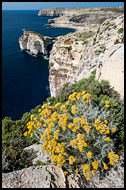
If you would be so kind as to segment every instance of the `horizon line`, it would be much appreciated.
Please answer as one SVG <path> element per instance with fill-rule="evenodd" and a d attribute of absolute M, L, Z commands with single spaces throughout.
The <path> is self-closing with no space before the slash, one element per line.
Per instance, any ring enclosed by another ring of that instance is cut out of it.
<path fill-rule="evenodd" d="M 22 10 L 27 11 L 33 10 L 31 11 L 43 10 L 41 9 L 2 9 L 2 11 L 24 11 Z M 71 9 L 74 8 L 107 8 L 114 7 L 112 8 L 116 7 L 114 8 L 118 7 L 116 8 L 123 7 L 125 6 L 123 5 L 121 6 L 116 6 L 112 7 L 114 6 L 102 7 L 71 7 Z M 65 8 L 68 9 L 66 7 L 55 7 L 58 8 Z M 50 9 L 48 8 L 43 8 L 46 9 Z M 68 8 L 70 8 L 69 6 Z M 53 7 L 52 9 L 54 9 Z"/>

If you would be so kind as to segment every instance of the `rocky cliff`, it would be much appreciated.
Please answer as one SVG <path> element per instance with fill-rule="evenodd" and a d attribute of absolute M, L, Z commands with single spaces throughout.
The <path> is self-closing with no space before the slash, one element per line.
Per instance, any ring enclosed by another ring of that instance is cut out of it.
<path fill-rule="evenodd" d="M 24 31 L 24 33 L 19 39 L 19 43 L 21 50 L 27 50 L 31 52 L 32 54 L 37 55 L 39 54 L 48 55 L 48 46 L 51 45 L 51 39 L 49 37 L 45 36 L 43 36 L 35 32 L 29 31 Z"/>
<path fill-rule="evenodd" d="M 74 16 L 83 14 L 87 14 L 92 13 L 92 14 L 97 13 L 104 13 L 102 12 L 107 13 L 105 12 L 110 13 L 110 12 L 113 13 L 119 14 L 121 13 L 125 10 L 124 9 L 123 7 L 116 7 L 118 8 L 113 7 L 109 8 L 111 7 L 107 7 L 105 8 L 100 7 L 98 8 L 53 8 L 43 9 L 38 12 L 38 16 L 61 16 L 65 15 L 72 16 L 70 15 Z"/>
<path fill-rule="evenodd" d="M 87 35 L 87 33 L 83 32 L 78 32 L 64 36 L 58 38 L 55 42 L 51 51 L 49 61 L 50 66 L 49 77 L 51 96 L 56 96 L 59 92 L 60 88 L 62 87 L 64 83 L 68 82 L 72 82 L 80 80 L 83 78 L 89 77 L 92 71 L 96 70 L 96 79 L 99 80 L 106 79 L 104 80 L 109 80 L 111 85 L 121 94 L 121 98 L 123 99 L 124 95 L 124 54 L 123 47 L 124 49 L 124 17 L 123 15 L 113 19 L 107 19 L 98 27 L 96 32 L 94 36 Z M 94 29 L 90 27 L 86 32 L 91 33 L 90 29 Z"/>

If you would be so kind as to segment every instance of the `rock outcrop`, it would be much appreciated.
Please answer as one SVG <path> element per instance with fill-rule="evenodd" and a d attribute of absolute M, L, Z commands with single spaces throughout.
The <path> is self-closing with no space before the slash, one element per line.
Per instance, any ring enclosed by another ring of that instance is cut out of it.
<path fill-rule="evenodd" d="M 8 173 L 3 173 L 2 176 L 2 187 L 5 188 L 124 188 L 124 155 L 122 155 L 117 163 L 108 171 L 102 176 L 101 177 L 100 171 L 96 171 L 96 172 L 95 176 L 90 180 L 92 181 L 86 181 L 84 177 L 82 177 L 78 174 L 69 174 L 65 177 L 63 172 L 62 169 L 52 165 L 40 166 L 35 167 L 35 166 L 30 167 Z"/>
<path fill-rule="evenodd" d="M 45 36 L 43 36 L 35 32 L 29 31 L 24 31 L 24 33 L 19 39 L 19 43 L 21 50 L 27 51 L 25 50 L 27 50 L 31 52 L 32 54 L 37 55 L 39 54 L 48 55 L 49 51 L 48 49 L 49 47 L 52 43 L 51 44 L 51 39 L 49 37 Z"/>
<path fill-rule="evenodd" d="M 34 167 L 34 166 L 20 170 L 15 171 L 8 173 L 3 173 L 2 176 L 2 187 L 5 188 L 64 188 L 66 187 L 65 178 L 63 171 L 59 168 L 55 166 L 49 165 L 51 166 L 40 166 Z"/>
<path fill-rule="evenodd" d="M 23 150 L 27 151 L 32 150 L 34 153 L 35 154 L 35 158 L 32 160 L 32 164 L 35 165 L 37 161 L 41 161 L 41 162 L 46 164 L 50 162 L 51 162 L 51 160 L 47 153 L 41 151 L 41 146 L 43 145 L 39 144 L 34 144 L 32 145 L 31 145 L 27 147 L 26 146 Z"/>
<path fill-rule="evenodd" d="M 77 32 L 72 34 L 72 33 L 62 37 L 60 37 L 56 40 L 50 53 L 49 63 L 50 65 L 49 77 L 51 96 L 56 96 L 59 92 L 64 83 L 68 82 L 72 83 L 75 81 L 81 80 L 82 78 L 86 78 L 90 76 L 93 71 L 96 70 L 96 80 L 109 80 L 111 85 L 120 93 L 122 100 L 124 95 L 124 81 L 123 83 L 124 77 L 124 58 L 123 60 L 124 55 L 123 51 L 124 43 L 124 16 L 122 15 L 114 19 L 106 19 L 97 29 L 96 34 L 92 37 L 87 39 L 87 41 L 77 38 Z M 72 42 L 71 44 L 65 44 L 66 40 Z M 106 67 L 108 68 L 109 72 L 106 71 Z M 89 32 L 91 28 L 86 31 Z"/>

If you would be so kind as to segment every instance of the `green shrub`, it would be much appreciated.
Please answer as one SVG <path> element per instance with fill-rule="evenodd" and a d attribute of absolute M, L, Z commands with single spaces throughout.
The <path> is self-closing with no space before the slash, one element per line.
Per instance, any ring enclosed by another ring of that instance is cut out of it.
<path fill-rule="evenodd" d="M 114 44 L 116 44 L 120 43 L 119 40 L 120 39 L 116 39 L 114 42 Z"/>
<path fill-rule="evenodd" d="M 49 71 L 51 68 L 52 66 L 53 68 L 54 63 L 50 63 L 48 66 Z"/>
<path fill-rule="evenodd" d="M 21 119 L 19 120 L 14 121 L 9 117 L 5 117 L 2 121 L 2 156 L 5 158 L 6 162 L 9 162 L 8 169 L 5 167 L 2 168 L 3 172 L 16 170 L 19 169 L 30 166 L 31 163 L 29 159 L 30 159 L 29 157 L 33 156 L 33 155 L 24 151 L 23 152 L 23 148 L 30 145 L 38 142 L 38 140 L 36 137 L 30 138 L 29 136 L 25 137 L 23 135 L 25 131 L 27 122 L 30 120 L 30 116 L 32 113 L 36 113 L 39 107 L 40 109 L 41 105 L 39 105 L 37 106 L 29 112 L 24 113 Z"/>
<path fill-rule="evenodd" d="M 41 166 L 48 165 L 39 160 L 37 160 L 35 164 L 37 166 L 43 165 Z"/>
<path fill-rule="evenodd" d="M 69 51 L 73 50 L 72 49 L 72 46 L 62 46 L 59 48 L 64 48 L 68 50 Z"/>
<path fill-rule="evenodd" d="M 94 38 L 93 40 L 93 44 L 94 46 L 96 42 L 96 38 Z"/>
<path fill-rule="evenodd" d="M 24 168 L 26 168 L 30 166 L 32 166 L 32 161 L 35 157 L 34 153 L 31 151 L 27 151 L 27 152 L 23 150 L 22 149 L 18 143 L 16 146 L 12 144 L 3 143 L 2 148 L 2 172 L 10 172 L 14 170 L 20 170 Z"/>
<path fill-rule="evenodd" d="M 123 103 L 119 101 L 120 95 L 111 87 L 110 86 L 109 82 L 107 81 L 102 80 L 101 82 L 96 81 L 95 78 L 95 72 L 93 72 L 91 76 L 88 78 L 83 79 L 73 84 L 66 83 L 62 89 L 61 90 L 58 96 L 54 97 L 48 98 L 48 103 L 49 101 L 50 105 L 54 105 L 58 102 L 64 103 L 67 99 L 70 94 L 74 92 L 81 92 L 84 90 L 88 91 L 92 96 L 95 100 L 95 103 L 98 105 L 103 106 L 101 103 L 102 100 L 109 100 L 109 101 L 111 105 L 110 110 L 109 108 L 111 118 L 114 123 L 118 123 L 118 131 L 115 133 L 116 137 L 116 143 L 117 151 L 123 151 L 124 149 L 124 107 Z"/>
<path fill-rule="evenodd" d="M 118 31 L 119 34 L 123 33 L 123 28 L 120 28 Z"/>

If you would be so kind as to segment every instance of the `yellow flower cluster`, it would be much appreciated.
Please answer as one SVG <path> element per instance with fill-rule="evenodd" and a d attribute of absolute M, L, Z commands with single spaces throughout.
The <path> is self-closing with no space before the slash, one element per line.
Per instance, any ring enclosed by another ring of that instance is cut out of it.
<path fill-rule="evenodd" d="M 77 160 L 72 156 L 70 156 L 69 159 L 69 164 L 71 165 Z"/>
<path fill-rule="evenodd" d="M 114 163 L 118 161 L 119 157 L 118 155 L 113 153 L 114 152 L 110 152 L 108 155 L 109 159 L 110 162 L 108 162 L 112 165 L 116 164 Z"/>
<path fill-rule="evenodd" d="M 63 114 L 60 114 L 58 118 L 59 118 L 59 121 L 58 124 L 60 128 L 61 126 L 64 131 L 66 130 L 67 122 L 69 115 L 68 117 L 67 113 Z"/>
<path fill-rule="evenodd" d="M 96 160 L 92 162 L 93 169 L 96 170 L 97 170 L 100 163 Z"/>
<path fill-rule="evenodd" d="M 74 105 L 73 107 L 72 105 L 71 112 L 73 114 L 74 114 L 78 113 L 77 107 Z"/>
<path fill-rule="evenodd" d="M 86 180 L 90 180 L 92 175 L 91 171 L 90 170 L 90 166 L 88 164 L 84 164 L 83 166 L 82 164 L 83 171 L 84 177 L 85 175 Z"/>
<path fill-rule="evenodd" d="M 108 108 L 110 107 L 110 105 L 109 101 L 104 101 L 102 100 L 101 102 L 102 104 L 105 103 L 105 107 Z"/>
<path fill-rule="evenodd" d="M 103 124 L 102 122 L 101 124 L 101 119 L 99 116 L 99 118 L 95 120 L 94 125 L 97 131 L 98 129 L 102 135 L 103 134 L 106 135 L 104 134 L 109 134 L 110 132 L 109 128 L 107 124 L 107 122 L 105 119 Z"/>
<path fill-rule="evenodd" d="M 110 131 L 108 120 L 103 120 L 100 116 L 95 120 L 90 118 L 90 119 L 86 116 L 85 112 L 81 112 L 82 106 L 86 109 L 92 105 L 92 99 L 90 94 L 85 91 L 79 93 L 75 92 L 69 96 L 67 101 L 63 105 L 61 102 L 57 102 L 54 106 L 49 106 L 48 102 L 39 108 L 37 114 L 31 114 L 30 120 L 27 124 L 28 131 L 24 132 L 24 136 L 30 135 L 32 137 L 34 133 L 39 134 L 42 145 L 41 150 L 46 152 L 50 156 L 52 163 L 63 169 L 65 168 L 64 175 L 67 175 L 69 169 L 74 171 L 77 173 L 81 171 L 83 167 L 83 173 L 87 180 L 90 180 L 92 175 L 95 175 L 95 171 L 99 168 L 100 163 L 95 157 L 95 150 L 93 150 L 93 146 L 94 140 L 90 142 L 89 140 L 92 136 L 92 134 L 98 136 L 104 136 L 104 140 L 105 144 L 109 145 L 112 141 L 108 135 L 111 131 L 113 132 L 117 131 L 115 127 L 111 127 Z M 112 153 L 107 153 L 110 160 L 110 164 L 114 164 L 118 159 L 118 155 Z M 105 171 L 109 167 L 103 162 L 102 161 Z M 109 105 L 109 101 L 105 101 L 105 105 Z M 83 164 L 81 168 L 80 163 Z M 88 114 L 91 112 L 88 110 Z M 94 160 L 92 163 L 92 159 Z M 84 105 L 87 104 L 87 106 Z"/>
<path fill-rule="evenodd" d="M 74 139 L 70 141 L 71 146 L 76 149 L 78 148 L 81 153 L 83 151 L 83 147 L 87 147 L 87 144 L 84 138 L 85 135 L 80 133 L 77 134 L 77 139 Z"/>

